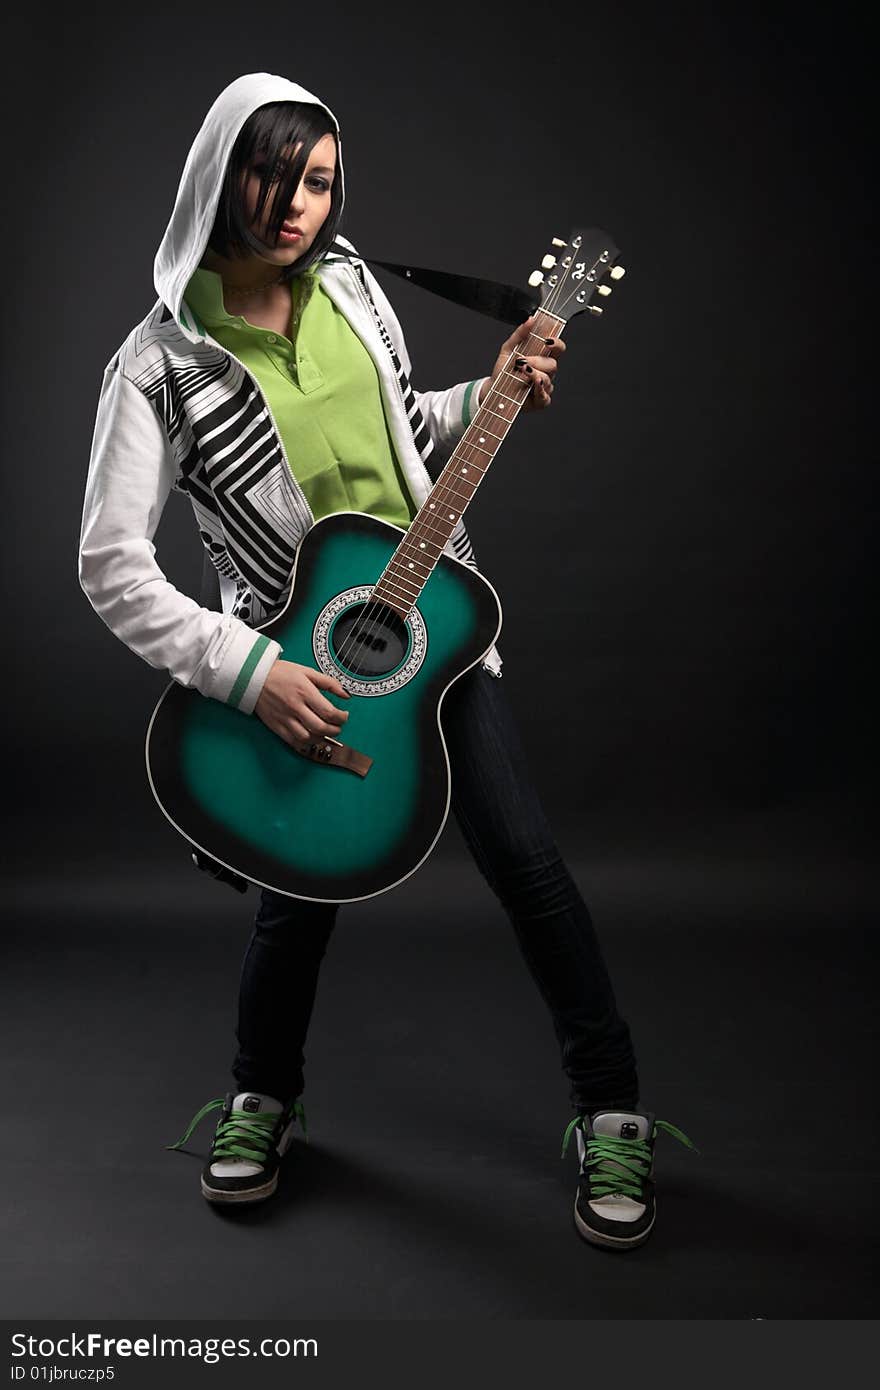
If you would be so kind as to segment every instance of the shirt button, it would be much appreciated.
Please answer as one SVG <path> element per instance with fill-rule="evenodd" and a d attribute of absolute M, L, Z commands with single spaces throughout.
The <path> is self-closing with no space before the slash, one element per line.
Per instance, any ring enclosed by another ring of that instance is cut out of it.
<path fill-rule="evenodd" d="M 267 342 L 274 345 L 277 341 L 277 336 L 271 333 L 267 335 Z"/>
<path fill-rule="evenodd" d="M 291 375 L 295 376 L 297 373 L 297 365 L 293 362 L 288 363 L 288 369 Z"/>

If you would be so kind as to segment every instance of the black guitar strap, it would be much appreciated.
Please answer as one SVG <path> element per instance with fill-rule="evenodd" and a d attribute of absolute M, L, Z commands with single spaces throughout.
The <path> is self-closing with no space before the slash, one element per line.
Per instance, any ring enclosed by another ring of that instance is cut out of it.
<path fill-rule="evenodd" d="M 440 296 L 505 323 L 516 325 L 521 323 L 535 311 L 538 301 L 534 294 L 510 285 L 482 278 L 455 274 L 407 264 L 399 264 L 362 256 L 369 265 L 380 267 Z M 335 243 L 331 250 L 336 250 L 339 244 Z M 343 248 L 339 247 L 340 254 L 344 254 Z"/>

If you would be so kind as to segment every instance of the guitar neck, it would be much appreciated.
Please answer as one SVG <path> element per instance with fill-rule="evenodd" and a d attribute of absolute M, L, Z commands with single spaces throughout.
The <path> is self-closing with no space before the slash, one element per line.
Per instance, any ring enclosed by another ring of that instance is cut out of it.
<path fill-rule="evenodd" d="M 403 618 L 407 617 L 418 600 L 456 526 L 486 475 L 495 456 L 519 414 L 532 386 L 511 369 L 517 355 L 536 355 L 546 338 L 561 336 L 566 321 L 539 308 L 535 324 L 521 347 L 491 385 L 477 412 L 412 522 L 374 589 L 373 596 L 391 607 Z"/>

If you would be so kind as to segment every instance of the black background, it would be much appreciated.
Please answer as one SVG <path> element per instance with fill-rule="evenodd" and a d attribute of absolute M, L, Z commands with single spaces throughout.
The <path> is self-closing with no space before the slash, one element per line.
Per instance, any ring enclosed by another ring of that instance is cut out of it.
<path fill-rule="evenodd" d="M 503 598 L 505 675 L 556 816 L 627 838 L 661 825 L 684 835 L 712 820 L 801 812 L 797 832 L 850 843 L 873 802 L 867 755 L 873 722 L 868 611 L 873 470 L 860 339 L 870 263 L 856 61 L 861 37 L 842 12 L 772 10 L 762 18 L 702 6 L 614 13 L 450 6 L 415 17 L 402 7 L 368 19 L 361 7 L 329 5 L 309 18 L 252 26 L 238 7 L 213 5 L 58 18 L 42 35 L 35 22 L 8 74 L 15 194 L 7 228 L 8 415 L 4 553 L 14 650 L 7 766 L 43 770 L 54 784 L 53 808 L 102 818 L 107 802 L 124 793 L 139 833 L 156 815 L 139 790 L 141 729 L 166 680 L 128 653 L 97 621 L 76 583 L 77 531 L 102 366 L 153 302 L 152 259 L 168 219 L 186 151 L 215 93 L 239 72 L 268 69 L 300 81 L 329 103 L 341 121 L 348 195 L 343 229 L 364 253 L 523 283 L 552 236 L 586 223 L 609 228 L 629 270 L 601 321 L 574 320 L 552 410 L 522 420 L 468 517 L 479 564 Z M 386 275 L 383 280 L 407 332 L 417 387 L 441 386 L 488 371 L 506 329 Z M 187 502 L 173 496 L 158 536 L 158 559 L 175 582 L 198 594 L 200 555 Z M 86 749 L 92 770 L 88 790 L 74 774 Z M 559 754 L 562 731 L 576 740 L 577 755 Z M 25 775 L 40 801 L 46 781 Z"/>
<path fill-rule="evenodd" d="M 833 939 L 837 920 L 867 924 L 874 903 L 872 536 L 876 511 L 867 306 L 876 254 L 868 232 L 869 165 L 864 134 L 867 37 L 846 7 L 714 7 L 362 6 L 350 3 L 256 9 L 226 3 L 17 15 L 5 60 L 7 211 L 5 222 L 4 495 L 8 898 L 19 926 L 36 903 L 62 917 L 69 903 L 109 906 L 135 883 L 142 907 L 169 911 L 187 851 L 154 804 L 143 772 L 143 733 L 167 678 L 135 658 L 102 626 L 76 583 L 77 538 L 102 367 L 155 300 L 151 264 L 172 208 L 185 155 L 211 101 L 237 74 L 266 69 L 300 82 L 331 105 L 341 123 L 348 199 L 342 229 L 363 253 L 523 284 L 554 236 L 591 223 L 611 230 L 628 271 L 600 321 L 573 321 L 551 410 L 522 419 L 467 516 L 478 562 L 502 597 L 504 681 L 520 718 L 533 770 L 568 858 L 588 868 L 610 924 L 634 921 L 650 893 L 658 921 L 673 922 L 685 898 L 695 926 L 706 903 L 734 930 L 773 904 L 794 927 L 816 921 L 829 935 L 810 959 L 835 961 L 838 1022 L 852 988 L 871 999 L 864 973 L 851 977 Z M 406 330 L 416 388 L 440 387 L 488 372 L 507 329 L 378 272 Z M 170 579 L 197 596 L 202 559 L 188 502 L 172 497 L 157 536 L 157 557 Z M 793 989 L 778 1037 L 820 1029 L 827 1001 L 818 990 L 808 1016 Z M 438 860 L 461 849 L 452 823 L 437 850 Z M 737 1317 L 767 1311 L 747 1292 Z M 429 864 L 424 881 L 442 901 L 443 884 Z M 696 956 L 708 970 L 713 947 L 702 942 Z M 841 1068 L 849 1066 L 850 1041 L 841 1033 Z M 822 1317 L 818 1285 L 809 1314 Z"/>

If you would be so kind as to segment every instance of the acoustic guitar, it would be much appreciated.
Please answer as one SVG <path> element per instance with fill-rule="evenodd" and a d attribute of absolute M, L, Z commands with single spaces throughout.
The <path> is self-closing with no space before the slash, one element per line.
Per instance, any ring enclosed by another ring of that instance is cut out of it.
<path fill-rule="evenodd" d="M 195 847 L 194 861 L 243 888 L 250 882 L 296 898 L 332 903 L 361 900 L 386 892 L 414 873 L 438 843 L 450 806 L 450 770 L 443 733 L 443 699 L 454 682 L 485 657 L 501 632 L 502 614 L 498 596 L 488 579 L 443 551 L 460 516 L 464 513 L 519 413 L 531 386 L 513 372 L 513 356 L 488 393 L 407 530 L 359 512 L 340 512 L 318 519 L 298 547 L 288 601 L 259 631 L 280 643 L 284 659 L 323 670 L 349 691 L 342 739 L 321 736 L 294 749 L 256 718 L 172 681 L 156 705 L 146 737 L 147 772 L 154 796 L 171 825 Z M 520 353 L 534 352 L 578 313 L 600 314 L 614 282 L 624 274 L 616 248 L 606 233 L 594 229 L 554 240 L 529 282 L 538 293 L 537 319 Z"/>

